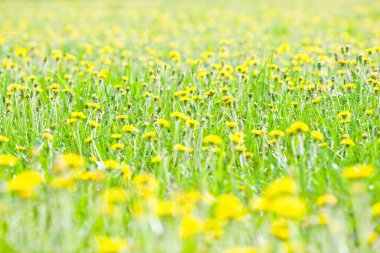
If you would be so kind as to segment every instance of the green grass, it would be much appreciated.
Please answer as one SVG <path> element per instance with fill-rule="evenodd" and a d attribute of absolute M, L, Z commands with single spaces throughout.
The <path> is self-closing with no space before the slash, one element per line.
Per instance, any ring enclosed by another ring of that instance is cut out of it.
<path fill-rule="evenodd" d="M 380 246 L 378 238 L 380 221 L 374 205 L 380 200 L 379 168 L 380 164 L 379 70 L 380 6 L 374 1 L 236 1 L 116 1 L 0 1 L 0 122 L 0 153 L 17 157 L 18 165 L 6 164 L 9 158 L 0 158 L 0 252 L 227 252 L 376 252 Z M 358 180 L 343 176 L 344 169 L 358 165 L 375 170 Z M 308 127 L 307 131 L 292 135 L 287 132 L 293 122 L 304 122 Z M 202 140 L 209 135 L 217 135 L 224 141 L 220 144 L 210 145 Z M 334 195 L 338 203 L 323 205 L 317 203 L 326 194 Z M 235 143 L 229 139 L 232 133 L 244 133 L 243 143 Z M 77 117 L 72 112 L 82 112 L 86 117 L 68 125 L 67 120 Z M 286 177 L 295 183 L 295 189 L 281 183 L 275 180 Z M 342 123 L 338 113 L 350 111 L 350 122 Z M 277 129 L 286 134 L 275 142 L 270 132 Z M 172 112 L 181 112 L 188 118 L 177 120 L 171 116 Z M 131 133 L 121 131 L 124 125 L 133 125 L 137 130 Z M 257 208 L 257 198 L 268 201 L 269 206 Z M 182 153 L 174 147 L 179 143 L 192 151 Z M 323 133 L 323 141 L 313 138 L 310 131 Z M 340 142 L 349 138 L 356 144 L 348 148 Z M 155 123 L 158 118 L 170 122 L 167 128 Z M 250 133 L 253 129 L 265 131 L 260 137 Z M 151 140 L 143 136 L 149 131 L 157 133 Z M 272 187 L 278 187 L 281 193 L 270 194 Z M 23 179 L 26 171 L 37 172 L 35 180 L 30 173 Z M 237 123 L 233 129 L 225 125 L 227 121 Z M 288 224 L 282 229 L 276 227 L 280 221 Z M 123 148 L 112 150 L 115 143 L 122 144 Z M 245 147 L 245 152 L 236 151 L 235 146 Z M 90 120 L 99 123 L 97 128 L 90 126 Z M 195 120 L 196 127 L 189 126 L 188 120 Z M 152 163 L 153 157 L 159 157 L 162 162 Z M 279 236 L 280 232 L 289 233 L 286 238 Z M 239 250 L 235 246 L 254 247 Z M 118 140 L 112 134 L 122 134 Z M 276 200 L 286 205 L 278 207 Z M 88 107 L 93 102 L 98 108 Z M 105 242 L 97 236 L 106 236 Z M 69 157 L 61 154 L 76 154 Z"/>

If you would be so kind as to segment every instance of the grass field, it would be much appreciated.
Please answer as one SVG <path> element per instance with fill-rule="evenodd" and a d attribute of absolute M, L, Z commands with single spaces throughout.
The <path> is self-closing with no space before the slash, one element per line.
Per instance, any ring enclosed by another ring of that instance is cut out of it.
<path fill-rule="evenodd" d="M 319 253 L 380 252 L 380 70 L 380 3 L 374 0 L 202 1 L 0 1 L 0 253 L 140 252 L 145 253 L 265 253 L 274 252 Z"/>

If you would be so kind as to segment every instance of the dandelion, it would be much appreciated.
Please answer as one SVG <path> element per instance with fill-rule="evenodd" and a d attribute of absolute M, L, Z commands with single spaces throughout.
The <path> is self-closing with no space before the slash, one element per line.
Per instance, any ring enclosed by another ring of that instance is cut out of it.
<path fill-rule="evenodd" d="M 342 139 L 341 144 L 347 147 L 351 147 L 355 146 L 355 142 L 351 139 L 347 138 L 343 138 L 345 139 Z"/>
<path fill-rule="evenodd" d="M 9 138 L 5 136 L 1 135 L 0 136 L 0 143 L 5 143 L 9 142 Z"/>
<path fill-rule="evenodd" d="M 145 139 L 150 139 L 156 136 L 156 132 L 148 132 L 144 134 L 143 137 Z"/>
<path fill-rule="evenodd" d="M 143 197 L 151 197 L 156 195 L 159 189 L 159 185 L 157 180 L 153 175 L 144 173 L 136 176 L 133 180 L 136 192 Z"/>
<path fill-rule="evenodd" d="M 257 130 L 258 129 L 255 129 L 251 130 L 251 133 L 256 136 L 262 136 L 264 134 L 264 130 L 263 129 Z"/>
<path fill-rule="evenodd" d="M 287 132 L 290 134 L 297 134 L 308 131 L 309 129 L 307 125 L 303 122 L 295 122 L 291 124 L 289 129 L 287 129 Z"/>
<path fill-rule="evenodd" d="M 336 196 L 330 194 L 327 194 L 319 196 L 316 202 L 318 206 L 327 206 L 325 205 L 334 206 L 338 201 L 338 200 Z"/>
<path fill-rule="evenodd" d="M 203 228 L 203 223 L 200 219 L 195 216 L 191 215 L 186 215 L 186 216 L 182 218 L 180 225 L 180 237 L 183 239 L 188 239 L 202 232 Z"/>
<path fill-rule="evenodd" d="M 369 165 L 352 165 L 354 166 L 345 167 L 347 168 L 343 169 L 343 177 L 347 179 L 362 179 L 371 177 L 375 172 L 375 168 L 373 166 Z"/>
<path fill-rule="evenodd" d="M 162 158 L 159 156 L 155 156 L 157 157 L 153 157 L 151 161 L 151 163 L 155 164 L 156 162 L 157 164 L 162 162 Z"/>
<path fill-rule="evenodd" d="M 112 145 L 111 146 L 111 150 L 114 150 L 123 149 L 125 145 L 121 143 L 116 143 Z"/>
<path fill-rule="evenodd" d="M 105 168 L 113 170 L 118 168 L 119 167 L 119 163 L 115 160 L 111 159 L 107 160 L 106 159 L 103 163 L 103 164 Z"/>
<path fill-rule="evenodd" d="M 17 166 L 18 162 L 18 158 L 13 155 L 7 154 L 0 154 L 0 166 L 5 166 L 12 167 Z"/>
<path fill-rule="evenodd" d="M 246 136 L 242 133 L 234 133 L 230 135 L 229 138 L 231 141 L 237 144 L 245 143 L 244 142 L 244 136 Z"/>
<path fill-rule="evenodd" d="M 136 128 L 134 126 L 130 125 L 125 125 L 122 127 L 122 131 L 125 132 L 131 132 L 129 133 L 136 131 Z"/>
<path fill-rule="evenodd" d="M 37 187 L 41 185 L 43 181 L 43 178 L 41 173 L 34 171 L 26 170 L 18 174 L 7 182 L 7 187 L 8 191 L 16 193 L 19 196 L 23 198 L 30 198 L 34 197 L 36 193 Z"/>
<path fill-rule="evenodd" d="M 99 253 L 118 253 L 124 250 L 126 250 L 128 245 L 126 239 L 125 239 L 121 237 L 98 236 L 97 235 L 96 239 L 98 250 Z"/>
<path fill-rule="evenodd" d="M 317 131 L 311 131 L 311 135 L 315 140 L 322 141 L 324 138 L 323 134 Z"/>
<path fill-rule="evenodd" d="M 159 119 L 155 121 L 155 124 L 162 126 L 165 128 L 168 128 L 170 125 L 169 121 L 168 121 L 165 119 Z"/>
<path fill-rule="evenodd" d="M 82 112 L 72 112 L 71 115 L 72 118 L 83 119 L 87 118 L 86 117 L 86 115 Z"/>
<path fill-rule="evenodd" d="M 244 206 L 238 198 L 232 195 L 219 195 L 217 199 L 215 213 L 216 217 L 223 220 L 228 219 L 239 219 L 243 218 L 246 213 L 245 207 Z"/>
<path fill-rule="evenodd" d="M 100 126 L 100 124 L 98 122 L 91 120 L 89 121 L 89 125 L 95 128 L 101 127 Z"/>
<path fill-rule="evenodd" d="M 372 209 L 372 215 L 375 217 L 379 217 L 380 215 L 380 202 L 378 202 L 374 204 L 371 209 Z"/>
<path fill-rule="evenodd" d="M 234 247 L 223 250 L 222 253 L 255 253 L 258 251 L 253 247 L 245 246 L 242 246 L 238 247 Z"/>
<path fill-rule="evenodd" d="M 225 121 L 225 125 L 230 128 L 236 128 L 237 127 L 237 123 L 235 122 L 231 122 L 227 121 L 226 123 Z"/>
<path fill-rule="evenodd" d="M 56 157 L 54 164 L 53 170 L 56 172 L 62 172 L 71 169 L 78 169 L 84 166 L 85 162 L 83 158 L 79 155 L 74 153 L 65 153 L 67 154 L 63 154 Z"/>
<path fill-rule="evenodd" d="M 180 144 L 176 144 L 174 147 L 174 150 L 177 151 L 183 152 L 186 153 L 192 153 L 193 151 L 193 149 Z"/>
<path fill-rule="evenodd" d="M 270 206 L 271 211 L 280 216 L 287 218 L 292 218 L 297 219 L 302 217 L 306 214 L 307 208 L 307 206 L 304 200 L 300 198 L 292 196 L 281 196 L 271 201 L 271 208 Z"/>
<path fill-rule="evenodd" d="M 203 142 L 206 143 L 211 144 L 218 145 L 223 143 L 223 141 L 219 136 L 215 135 L 209 135 L 203 138 Z"/>
<path fill-rule="evenodd" d="M 290 236 L 289 225 L 288 221 L 283 219 L 282 219 L 274 221 L 271 225 L 271 229 L 272 235 L 281 240 L 288 240 Z"/>
<path fill-rule="evenodd" d="M 269 135 L 275 137 L 281 137 L 285 136 L 285 133 L 283 131 L 279 130 L 273 130 L 269 132 Z"/>

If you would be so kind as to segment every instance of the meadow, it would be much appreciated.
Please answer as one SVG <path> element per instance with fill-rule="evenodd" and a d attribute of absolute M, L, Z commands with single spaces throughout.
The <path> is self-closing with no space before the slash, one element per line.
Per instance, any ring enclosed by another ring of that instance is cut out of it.
<path fill-rule="evenodd" d="M 372 0 L 204 1 L 20 1 L 0 1 L 0 253 L 116 253 L 120 252 L 153 253 L 319 253 L 380 252 L 380 3 Z"/>

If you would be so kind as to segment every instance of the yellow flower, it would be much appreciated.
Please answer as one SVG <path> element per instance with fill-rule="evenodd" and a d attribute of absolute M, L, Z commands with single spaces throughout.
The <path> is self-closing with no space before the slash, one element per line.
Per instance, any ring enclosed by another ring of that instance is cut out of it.
<path fill-rule="evenodd" d="M 123 173 L 123 177 L 125 181 L 129 181 L 131 179 L 132 175 L 132 171 L 128 165 L 124 164 L 123 163 L 121 168 Z"/>
<path fill-rule="evenodd" d="M 267 189 L 263 192 L 264 196 L 270 198 L 283 194 L 293 194 L 297 193 L 298 188 L 297 185 L 293 179 L 288 177 L 285 177 L 281 178 L 271 182 Z"/>
<path fill-rule="evenodd" d="M 190 119 L 186 119 L 185 124 L 191 127 L 195 127 L 199 126 L 199 122 L 195 120 Z"/>
<path fill-rule="evenodd" d="M 193 149 L 191 148 L 189 148 L 185 146 L 180 144 L 176 144 L 174 147 L 174 150 L 183 152 L 192 153 L 193 151 Z"/>
<path fill-rule="evenodd" d="M 259 130 L 254 129 L 250 131 L 252 132 L 251 133 L 255 135 L 256 136 L 260 136 L 264 134 L 264 130 L 263 129 Z"/>
<path fill-rule="evenodd" d="M 136 192 L 143 197 L 150 197 L 154 196 L 158 193 L 159 187 L 158 181 L 157 180 L 153 175 L 149 174 L 138 174 L 133 180 Z"/>
<path fill-rule="evenodd" d="M 255 248 L 246 246 L 242 246 L 244 247 L 234 247 L 223 250 L 222 253 L 255 253 L 257 252 Z"/>
<path fill-rule="evenodd" d="M 203 223 L 198 217 L 191 215 L 187 215 L 183 217 L 180 224 L 180 237 L 183 239 L 188 239 L 202 232 L 203 228 Z"/>
<path fill-rule="evenodd" d="M 116 143 L 112 145 L 111 146 L 111 150 L 115 150 L 124 148 L 124 144 L 120 143 Z"/>
<path fill-rule="evenodd" d="M 244 134 L 242 133 L 234 133 L 230 135 L 229 138 L 232 142 L 239 144 L 245 143 L 244 142 Z"/>
<path fill-rule="evenodd" d="M 27 147 L 21 146 L 16 145 L 15 149 L 19 151 L 23 151 L 27 149 L 25 148 Z"/>
<path fill-rule="evenodd" d="M 317 205 L 320 206 L 330 205 L 332 206 L 336 204 L 338 200 L 337 199 L 334 195 L 328 194 L 324 194 L 326 195 L 322 195 L 318 197 L 317 201 Z"/>
<path fill-rule="evenodd" d="M 176 119 L 185 119 L 185 121 L 188 117 L 184 114 L 181 112 L 172 112 L 170 115 L 170 117 L 172 117 Z"/>
<path fill-rule="evenodd" d="M 117 118 L 117 120 L 121 120 L 129 118 L 125 115 L 118 115 Z"/>
<path fill-rule="evenodd" d="M 353 165 L 355 166 L 350 166 L 344 169 L 343 172 L 343 177 L 349 179 L 359 179 L 368 178 L 372 176 L 375 172 L 375 168 L 373 166 L 369 165 Z"/>
<path fill-rule="evenodd" d="M 270 205 L 270 201 L 267 198 L 263 197 L 255 197 L 257 198 L 253 198 L 250 202 L 250 208 L 251 206 L 252 210 L 259 211 L 265 211 L 269 210 Z"/>
<path fill-rule="evenodd" d="M 223 141 L 219 136 L 215 135 L 209 135 L 203 138 L 203 140 L 204 143 L 210 143 L 216 145 L 223 143 Z"/>
<path fill-rule="evenodd" d="M 236 146 L 234 147 L 236 151 L 240 152 L 244 152 L 248 149 L 244 146 Z"/>
<path fill-rule="evenodd" d="M 372 207 L 372 215 L 378 217 L 380 216 L 380 202 L 375 203 Z"/>
<path fill-rule="evenodd" d="M 287 218 L 295 218 L 295 219 L 303 217 L 306 213 L 307 209 L 307 206 L 304 200 L 294 196 L 280 196 L 271 201 L 270 207 L 271 211 L 280 216 Z"/>
<path fill-rule="evenodd" d="M 226 123 L 225 121 L 225 125 L 230 128 L 235 128 L 239 125 L 235 122 L 231 122 L 227 121 Z"/>
<path fill-rule="evenodd" d="M 13 192 L 14 192 L 18 195 L 23 198 L 30 198 L 34 196 L 36 191 L 37 187 L 42 184 L 43 180 L 42 174 L 38 172 L 34 171 L 27 170 L 18 174 L 7 182 L 7 187 L 8 191 Z"/>
<path fill-rule="evenodd" d="M 89 125 L 95 128 L 98 128 L 100 125 L 98 122 L 91 120 L 89 121 Z"/>
<path fill-rule="evenodd" d="M 324 137 L 323 134 L 317 131 L 311 131 L 311 136 L 315 139 L 321 141 L 322 141 Z"/>
<path fill-rule="evenodd" d="M 119 167 L 119 163 L 115 160 L 112 159 L 108 160 L 107 160 L 103 162 L 104 167 L 109 168 L 107 169 L 111 169 L 113 170 L 118 168 Z"/>
<path fill-rule="evenodd" d="M 43 131 L 42 137 L 47 140 L 50 141 L 53 139 L 53 135 L 49 132 L 45 131 L 44 133 Z"/>
<path fill-rule="evenodd" d="M 341 144 L 347 146 L 345 147 L 355 146 L 355 142 L 351 139 L 347 138 L 343 138 L 345 139 L 342 139 Z"/>
<path fill-rule="evenodd" d="M 309 129 L 307 125 L 303 122 L 295 122 L 291 124 L 289 129 L 287 129 L 287 132 L 290 134 L 296 134 L 308 131 Z"/>
<path fill-rule="evenodd" d="M 83 119 L 87 118 L 86 117 L 84 113 L 82 112 L 72 112 L 71 115 L 72 118 Z"/>
<path fill-rule="evenodd" d="M 9 142 L 9 138 L 5 136 L 1 135 L 0 136 L 0 142 L 3 143 Z"/>
<path fill-rule="evenodd" d="M 122 136 L 122 134 L 114 133 L 112 135 L 111 133 L 111 138 L 116 139 L 120 139 Z"/>
<path fill-rule="evenodd" d="M 122 127 L 122 131 L 125 132 L 133 132 L 137 129 L 133 126 L 131 125 L 125 125 Z"/>
<path fill-rule="evenodd" d="M 67 119 L 66 123 L 69 125 L 74 123 L 78 122 L 78 119 L 76 118 L 71 118 Z"/>
<path fill-rule="evenodd" d="M 159 156 L 154 157 L 152 158 L 151 163 L 161 163 L 162 162 L 162 158 Z"/>
<path fill-rule="evenodd" d="M 279 130 L 273 130 L 269 132 L 269 134 L 270 136 L 279 137 L 285 136 L 285 133 L 283 131 Z"/>
<path fill-rule="evenodd" d="M 290 233 L 289 232 L 289 225 L 287 220 L 285 220 L 281 219 L 281 220 L 274 221 L 271 225 L 271 231 L 274 236 L 279 239 L 284 240 L 288 240 L 289 238 Z"/>
<path fill-rule="evenodd" d="M 337 116 L 340 118 L 349 118 L 351 115 L 352 114 L 348 111 L 341 111 Z"/>
<path fill-rule="evenodd" d="M 18 163 L 18 158 L 12 155 L 6 154 L 0 154 L 0 166 L 6 166 L 13 167 L 17 165 Z"/>
<path fill-rule="evenodd" d="M 55 177 L 51 180 L 50 184 L 52 187 L 62 189 L 66 188 L 67 189 L 72 189 L 74 185 L 74 179 L 71 177 Z"/>
<path fill-rule="evenodd" d="M 228 219 L 239 219 L 245 216 L 245 208 L 244 206 L 238 198 L 232 195 L 221 195 L 217 197 L 217 199 L 215 213 L 216 217 L 223 220 Z"/>
<path fill-rule="evenodd" d="M 156 137 L 156 133 L 154 132 L 148 132 L 144 134 L 143 137 L 145 139 L 149 139 L 154 137 L 155 135 Z"/>
<path fill-rule="evenodd" d="M 123 189 L 118 187 L 111 187 L 104 191 L 101 197 L 104 201 L 111 203 L 116 203 L 123 202 L 127 200 L 128 200 L 128 196 L 127 192 Z"/>
<path fill-rule="evenodd" d="M 89 137 L 85 138 L 84 141 L 85 143 L 89 143 L 93 141 L 93 138 Z"/>
<path fill-rule="evenodd" d="M 73 153 L 65 153 L 67 154 L 59 155 L 55 160 L 55 161 L 53 169 L 56 172 L 61 172 L 70 169 L 76 169 L 80 168 L 84 166 L 84 160 L 80 155 Z"/>
<path fill-rule="evenodd" d="M 166 121 L 168 120 L 161 118 L 163 119 L 159 119 L 155 121 L 155 124 L 162 126 L 165 128 L 168 128 L 170 125 L 169 121 Z"/>
<path fill-rule="evenodd" d="M 101 236 L 97 236 L 96 239 L 99 253 L 118 253 L 124 250 L 126 250 L 128 245 L 126 239 L 125 239 L 121 237 L 115 237 Z"/>

